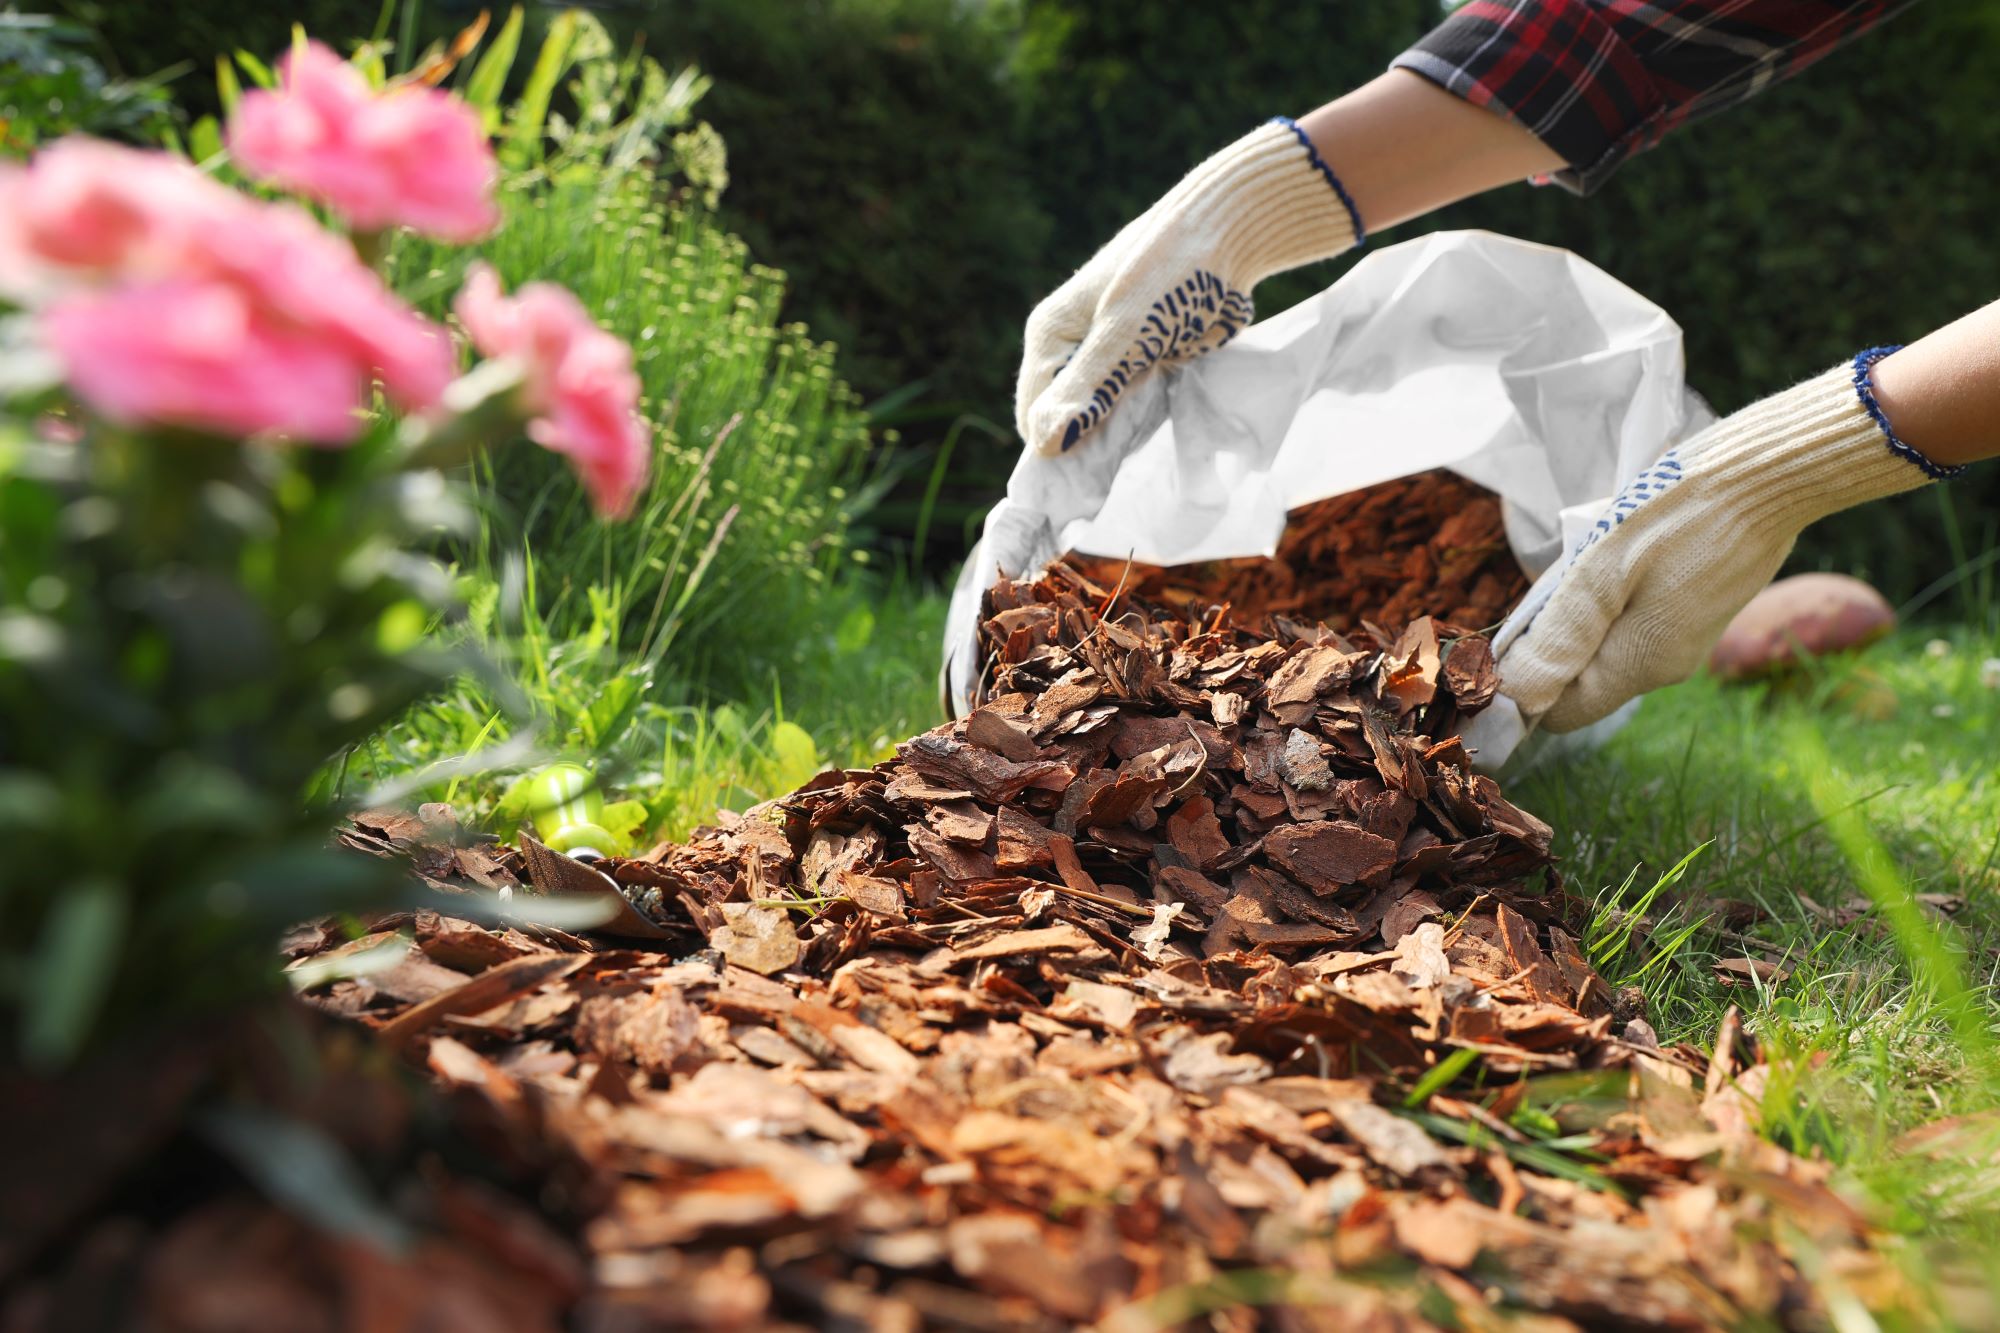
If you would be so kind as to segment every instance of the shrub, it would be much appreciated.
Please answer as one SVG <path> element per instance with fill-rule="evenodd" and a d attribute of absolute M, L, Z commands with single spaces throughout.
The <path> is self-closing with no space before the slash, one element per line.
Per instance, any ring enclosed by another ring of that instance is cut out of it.
<path fill-rule="evenodd" d="M 1008 34 L 992 7 L 949 0 L 693 0 L 653 7 L 643 20 L 649 50 L 696 62 L 716 83 L 703 107 L 738 161 L 722 213 L 760 258 L 785 270 L 791 287 L 785 314 L 840 345 L 842 372 L 872 401 L 893 395 L 890 419 L 914 449 L 939 445 L 957 416 L 971 410 L 1006 423 L 1023 317 L 1052 272 L 1045 264 L 1048 229 L 1014 125 L 1019 93 L 1005 75 Z M 980 441 L 953 452 L 937 522 L 948 560 L 958 557 L 958 521 L 989 503 L 1012 462 L 1011 449 Z M 919 466 L 888 499 L 876 519 L 899 540 L 909 540 L 921 520 L 925 475 Z"/>
<path fill-rule="evenodd" d="M 511 285 L 539 277 L 573 290 L 602 325 L 633 344 L 647 410 L 660 432 L 652 481 L 628 525 L 602 526 L 548 460 L 524 454 L 499 457 L 484 480 L 489 495 L 521 520 L 494 528 L 466 555 L 471 568 L 497 583 L 529 548 L 537 578 L 536 614 L 555 641 L 608 632 L 610 648 L 658 669 L 672 648 L 672 674 L 722 688 L 761 687 L 793 642 L 810 638 L 817 589 L 849 559 L 845 530 L 867 482 L 869 435 L 857 398 L 835 373 L 833 349 L 780 318 L 784 281 L 716 222 L 701 201 L 720 173 L 716 140 L 691 120 L 690 108 L 705 82 L 688 74 L 672 80 L 651 60 L 621 60 L 595 20 L 575 13 L 551 33 L 570 75 L 572 115 L 552 124 L 552 146 L 513 158 L 502 191 L 505 225 L 477 250 Z M 401 288 L 436 306 L 466 254 L 413 241 L 398 248 L 390 270 Z"/>

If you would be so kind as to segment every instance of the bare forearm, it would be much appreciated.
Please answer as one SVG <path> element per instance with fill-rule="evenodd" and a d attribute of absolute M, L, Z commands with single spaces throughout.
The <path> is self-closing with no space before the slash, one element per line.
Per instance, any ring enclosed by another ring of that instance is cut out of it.
<path fill-rule="evenodd" d="M 1899 437 L 1937 463 L 1954 466 L 2000 455 L 2000 302 L 1995 302 L 1941 328 L 1878 362 L 1872 371 L 1877 401 Z"/>
<path fill-rule="evenodd" d="M 1369 232 L 1378 231 L 1487 190 L 1561 168 L 1565 162 L 1525 129 L 1495 112 L 1476 107 L 1412 72 L 1395 69 L 1297 121 L 1348 190 Z"/>

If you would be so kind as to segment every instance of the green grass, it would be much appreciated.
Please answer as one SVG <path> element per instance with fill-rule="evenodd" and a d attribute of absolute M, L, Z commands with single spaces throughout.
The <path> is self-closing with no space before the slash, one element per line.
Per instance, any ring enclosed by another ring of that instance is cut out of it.
<path fill-rule="evenodd" d="M 1655 695 L 1600 753 L 1536 772 L 1509 786 L 1509 796 L 1552 824 L 1569 887 L 1612 923 L 1594 954 L 1613 985 L 1638 985 L 1662 1039 L 1708 1046 L 1732 1003 L 1773 1071 L 1761 1108 L 1761 1132 L 1789 1149 L 1835 1163 L 1841 1185 L 1889 1227 L 1925 1241 L 1909 1251 L 1916 1276 L 1930 1283 L 1965 1265 L 1986 1271 L 2000 1249 L 2000 1066 L 1994 1059 L 1996 946 L 2000 941 L 2000 662 L 2000 631 L 1905 630 L 1855 658 L 1819 664 L 1790 687 L 1727 687 L 1705 677 Z M 1750 956 L 1779 963 L 1786 975 L 1771 985 L 1724 987 L 1713 976 L 1717 960 Z M 1905 1135 L 1953 1117 L 1970 1117 L 1967 1128 L 1923 1149 Z M 1676 881 L 1645 903 L 1641 898 L 1692 849 L 1699 849 Z"/>
<path fill-rule="evenodd" d="M 556 758 L 593 764 L 612 795 L 645 804 L 653 838 L 680 838 L 724 808 L 739 809 L 790 790 L 827 766 L 871 764 L 890 755 L 896 743 L 940 721 L 936 674 L 944 598 L 897 576 L 866 580 L 852 576 L 818 595 L 818 613 L 807 630 L 780 642 L 782 625 L 773 627 L 766 674 L 733 698 L 700 691 L 671 672 L 671 663 L 656 669 L 619 651 L 615 606 L 583 635 L 565 638 L 532 617 L 512 632 L 489 627 L 481 637 L 500 666 L 500 683 L 462 678 L 451 691 L 419 707 L 346 759 L 340 780 L 352 798 L 400 782 L 405 799 L 449 800 L 470 820 L 511 835 L 498 809 L 513 776 Z M 748 620 L 761 614 L 753 598 L 733 609 Z"/>
<path fill-rule="evenodd" d="M 2000 866 L 2000 785 L 1991 746 L 2000 735 L 2000 688 L 1982 681 L 1983 662 L 2000 656 L 2000 636 L 1960 631 L 1936 639 L 1930 632 L 1904 632 L 1849 661 L 1821 665 L 1793 688 L 1728 687 L 1704 678 L 1654 695 L 1601 753 L 1534 772 L 1508 789 L 1511 797 L 1551 823 L 1573 893 L 1607 900 L 1630 877 L 1635 891 L 1707 843 L 1647 914 L 1657 923 L 1706 916 L 1719 928 L 1697 930 L 1667 967 L 1659 964 L 1644 932 L 1635 951 L 1616 960 L 1610 980 L 1644 985 L 1663 1040 L 1709 1036 L 1729 1001 L 1807 1029 L 1855 1032 L 1911 999 L 1899 976 L 1900 951 L 1876 912 L 1845 930 L 1832 929 L 1827 915 L 1867 901 L 1862 881 L 1815 802 L 1856 814 L 1886 847 L 1899 878 L 1917 893 L 1963 901 L 1950 920 L 1975 958 L 1989 949 L 2000 921 L 1995 894 Z M 1714 958 L 1759 953 L 1765 945 L 1793 976 L 1768 996 L 1709 984 Z"/>

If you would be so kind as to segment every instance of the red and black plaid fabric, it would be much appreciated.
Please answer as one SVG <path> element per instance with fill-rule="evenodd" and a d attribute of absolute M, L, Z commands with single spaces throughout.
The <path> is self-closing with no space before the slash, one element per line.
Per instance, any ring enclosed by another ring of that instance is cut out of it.
<path fill-rule="evenodd" d="M 1783 80 L 1906 7 L 1912 0 L 1506 0 L 1470 0 L 1396 62 L 1472 102 L 1502 112 L 1527 128 L 1571 165 L 1555 180 L 1583 194 L 1597 188 L 1625 158 L 1687 122 L 1734 105 Z"/>

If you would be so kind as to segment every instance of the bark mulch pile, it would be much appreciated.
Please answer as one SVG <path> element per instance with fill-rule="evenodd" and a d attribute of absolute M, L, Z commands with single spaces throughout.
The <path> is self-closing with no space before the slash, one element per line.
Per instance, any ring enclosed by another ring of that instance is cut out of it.
<path fill-rule="evenodd" d="M 1342 632 L 1368 622 L 1396 627 L 1430 612 L 1461 626 L 1494 627 L 1524 594 L 1529 582 L 1510 553 L 1498 496 L 1448 471 L 1438 470 L 1380 483 L 1292 510 L 1274 558 L 1248 558 L 1163 567 L 1095 557 L 1072 557 L 1072 564 L 1089 579 L 1185 614 L 1226 604 L 1239 624 L 1259 625 L 1272 615 L 1319 622 Z"/>
<path fill-rule="evenodd" d="M 1289 594 L 1230 592 L 1266 620 L 1257 634 L 1211 609 L 1170 610 L 1067 567 L 991 589 L 983 633 L 991 664 L 982 706 L 869 769 L 838 772 L 644 857 L 587 868 L 524 839 L 517 851 L 458 837 L 447 810 L 363 817 L 346 836 L 458 891 L 598 895 L 619 915 L 590 937 L 420 913 L 384 918 L 354 941 L 332 923 L 294 931 L 287 952 L 328 977 L 365 954 L 367 971 L 306 988 L 310 1003 L 444 1088 L 457 1155 L 434 1155 L 402 1185 L 426 1237 L 385 1277 L 385 1262 L 239 1199 L 194 1210 L 152 1247 L 213 1292 L 306 1292 L 331 1309 L 376 1301 L 375 1327 L 572 1327 L 1141 1328 L 1522 1329 L 1821 1326 L 1813 1270 L 1892 1304 L 1896 1287 L 1862 1218 L 1827 1186 L 1828 1169 L 1757 1139 L 1748 1120 L 1765 1072 L 1732 1022 L 1712 1053 L 1667 1046 L 1586 961 L 1543 825 L 1472 768 L 1457 728 L 1493 697 L 1497 677 L 1485 640 L 1451 623 L 1489 624 L 1506 605 L 1471 558 L 1496 532 L 1483 518 L 1471 536 L 1424 541 L 1433 569 L 1457 569 L 1450 617 L 1321 628 Z M 1388 573 L 1374 588 L 1392 611 L 1408 591 Z"/>

